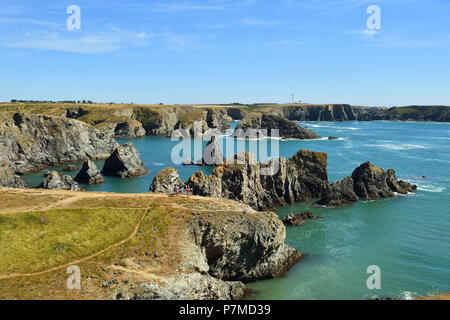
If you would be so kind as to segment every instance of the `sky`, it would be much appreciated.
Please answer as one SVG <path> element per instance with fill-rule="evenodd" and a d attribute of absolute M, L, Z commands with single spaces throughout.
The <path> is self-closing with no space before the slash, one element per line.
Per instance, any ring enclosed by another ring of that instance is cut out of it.
<path fill-rule="evenodd" d="M 282 0 L 87 0 L 0 0 L 0 102 L 13 99 L 34 100 L 91 100 L 96 102 L 180 104 L 290 102 L 293 93 L 295 100 L 310 103 L 343 103 L 372 106 L 433 105 L 450 105 L 450 0 Z M 80 29 L 74 28 L 73 11 L 66 12 L 71 4 L 80 8 Z M 368 10 L 370 6 L 378 6 L 379 14 Z"/>

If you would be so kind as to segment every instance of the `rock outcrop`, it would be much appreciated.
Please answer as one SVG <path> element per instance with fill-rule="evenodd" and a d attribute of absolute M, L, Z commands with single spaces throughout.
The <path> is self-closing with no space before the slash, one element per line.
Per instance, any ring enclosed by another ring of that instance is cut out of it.
<path fill-rule="evenodd" d="M 331 105 L 300 105 L 286 106 L 279 108 L 275 108 L 270 111 L 270 113 L 280 115 L 290 120 L 301 121 L 356 121 L 354 120 L 363 121 L 371 121 L 377 112 L 385 109 L 386 108 L 353 106 L 346 104 L 333 104 Z"/>
<path fill-rule="evenodd" d="M 41 182 L 37 188 L 43 189 L 62 190 L 80 191 L 81 189 L 78 184 L 78 183 L 73 180 L 70 176 L 66 175 L 61 176 L 55 171 L 47 171 L 44 176 L 44 180 Z"/>
<path fill-rule="evenodd" d="M 103 174 L 109 176 L 117 176 L 121 178 L 125 178 L 136 177 L 144 175 L 148 173 L 148 170 L 144 167 L 144 163 L 140 159 L 139 153 L 135 148 L 132 143 L 125 143 L 124 145 L 120 146 L 114 150 L 112 154 L 106 159 L 102 171 Z"/>
<path fill-rule="evenodd" d="M 283 157 L 267 163 L 259 163 L 248 153 L 235 155 L 235 161 L 216 168 L 210 176 L 206 176 L 201 172 L 197 172 L 184 183 L 191 187 L 194 195 L 231 199 L 243 202 L 258 210 L 265 210 L 280 206 L 323 196 L 328 185 L 327 166 L 327 154 L 323 153 L 301 150 L 288 160 Z"/>
<path fill-rule="evenodd" d="M 187 106 L 181 107 L 166 107 L 157 109 L 153 109 L 142 107 L 135 107 L 133 116 L 137 121 L 141 122 L 148 135 L 163 136 L 169 137 L 176 129 L 186 129 L 193 137 L 201 137 L 201 134 L 205 132 L 209 129 L 216 129 L 221 132 L 225 132 L 229 127 L 229 123 L 232 119 L 228 116 L 227 111 L 223 108 L 196 108 Z M 196 120 L 200 124 L 198 130 L 195 130 L 194 125 Z"/>
<path fill-rule="evenodd" d="M 116 290 L 111 297 L 116 300 L 238 300 L 243 298 L 248 291 L 245 285 L 241 282 L 223 281 L 208 275 L 197 273 L 189 274 L 178 274 L 166 277 L 158 281 L 151 281 L 141 284 L 139 290 L 127 290 L 122 289 Z"/>
<path fill-rule="evenodd" d="M 24 180 L 20 177 L 16 175 L 10 163 L 6 162 L 0 165 L 0 187 L 19 188 L 25 188 L 26 184 Z"/>
<path fill-rule="evenodd" d="M 302 259 L 302 255 L 296 250 L 284 244 L 286 233 L 284 225 L 273 212 L 263 213 L 256 213 L 249 210 L 245 213 L 227 213 L 227 215 L 216 215 L 210 218 L 197 218 L 192 220 L 188 232 L 188 236 L 193 238 L 195 246 L 183 255 L 191 257 L 193 267 L 199 270 L 204 270 L 217 279 L 228 281 L 237 281 L 248 282 L 279 277 Z"/>
<path fill-rule="evenodd" d="M 74 180 L 79 183 L 88 184 L 100 184 L 104 182 L 105 181 L 103 177 L 95 164 L 95 163 L 90 160 L 87 160 L 83 165 L 81 169 L 77 175 Z"/>
<path fill-rule="evenodd" d="M 201 164 L 208 166 L 216 166 L 224 164 L 224 157 L 219 143 L 217 140 L 216 136 L 213 135 L 203 151 L 203 157 L 202 155 L 203 163 Z"/>
<path fill-rule="evenodd" d="M 177 170 L 171 167 L 168 167 L 159 172 L 154 178 L 149 190 L 151 192 L 160 193 L 164 193 L 169 194 L 173 192 L 175 185 L 179 185 L 181 182 Z"/>
<path fill-rule="evenodd" d="M 114 130 L 114 136 L 120 138 L 140 138 L 145 136 L 146 132 L 142 125 L 139 121 L 135 120 L 128 120 L 124 122 L 122 122 L 117 124 Z"/>
<path fill-rule="evenodd" d="M 17 113 L 13 114 L 0 112 L 0 163 L 10 162 L 15 172 L 24 174 L 37 171 L 50 165 L 54 165 L 66 162 L 71 162 L 90 159 L 106 159 L 118 145 L 112 137 L 107 137 L 95 128 L 83 122 L 63 117 L 54 117 L 41 115 Z"/>
<path fill-rule="evenodd" d="M 314 215 L 310 212 L 303 212 L 305 213 L 295 214 L 288 214 L 284 219 L 283 217 L 282 221 L 285 225 L 294 226 L 298 226 L 302 225 L 305 221 L 313 219 L 317 219 L 320 218 Z"/>
<path fill-rule="evenodd" d="M 375 166 L 371 162 L 366 162 L 355 169 L 351 176 L 337 182 L 329 186 L 324 196 L 318 203 L 319 205 L 336 206 L 356 202 L 360 198 L 367 200 L 393 197 L 397 194 L 406 194 L 415 191 L 418 187 L 407 182 L 398 179 L 395 175 L 395 171 L 391 169 L 387 171 Z"/>
<path fill-rule="evenodd" d="M 257 138 L 267 136 L 276 136 L 274 130 L 278 130 L 278 137 L 285 139 L 316 139 L 321 138 L 314 133 L 314 132 L 307 128 L 302 127 L 293 121 L 288 120 L 280 116 L 260 113 L 248 113 L 245 117 L 237 126 L 233 136 L 240 138 Z"/>

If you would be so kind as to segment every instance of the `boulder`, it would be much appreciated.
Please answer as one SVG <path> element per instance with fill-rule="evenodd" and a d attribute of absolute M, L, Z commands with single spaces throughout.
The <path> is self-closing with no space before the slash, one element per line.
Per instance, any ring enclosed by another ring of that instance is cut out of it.
<path fill-rule="evenodd" d="M 338 140 L 339 138 L 334 136 L 330 136 L 329 135 L 328 140 Z"/>
<path fill-rule="evenodd" d="M 136 120 L 127 120 L 127 121 L 120 123 L 117 124 L 114 130 L 114 133 L 115 137 L 124 138 L 138 138 L 146 136 L 146 132 L 142 125 L 143 124 Z"/>
<path fill-rule="evenodd" d="M 95 163 L 90 160 L 87 160 L 83 165 L 81 169 L 77 175 L 74 180 L 79 183 L 88 184 L 100 184 L 104 182 L 105 181 L 99 170 L 97 168 L 95 164 Z"/>
<path fill-rule="evenodd" d="M 283 218 L 282 221 L 285 225 L 295 226 L 299 226 L 303 224 L 306 220 L 316 219 L 320 218 L 314 215 L 310 212 L 303 212 L 305 213 L 295 214 L 290 214 Z"/>
<path fill-rule="evenodd" d="M 173 192 L 175 185 L 181 184 L 181 182 L 177 170 L 171 167 L 168 167 L 159 172 L 153 180 L 149 190 L 151 192 L 160 193 L 164 193 L 169 194 Z"/>
<path fill-rule="evenodd" d="M 258 138 L 275 135 L 274 130 L 278 130 L 278 137 L 285 139 L 317 139 L 321 138 L 310 129 L 299 126 L 296 122 L 288 120 L 286 118 L 276 115 L 257 113 L 248 113 L 242 121 L 237 126 L 233 135 L 237 138 Z"/>
<path fill-rule="evenodd" d="M 66 175 L 61 176 L 55 171 L 47 171 L 44 175 L 44 179 L 37 188 L 43 189 L 62 190 L 80 191 L 81 189 L 78 184 L 78 183 L 73 180 L 70 176 Z"/>
<path fill-rule="evenodd" d="M 102 172 L 104 175 L 111 176 L 117 176 L 121 178 L 138 177 L 147 174 L 148 170 L 144 167 L 144 163 L 140 159 L 138 151 L 135 148 L 132 143 L 125 143 L 125 144 L 115 149 L 111 156 L 105 160 L 104 166 Z"/>

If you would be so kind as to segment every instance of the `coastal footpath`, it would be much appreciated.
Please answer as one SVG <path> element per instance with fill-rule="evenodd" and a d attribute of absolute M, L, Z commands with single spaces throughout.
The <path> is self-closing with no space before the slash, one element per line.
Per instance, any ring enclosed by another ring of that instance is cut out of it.
<path fill-rule="evenodd" d="M 0 299 L 223 299 L 227 300 L 243 298 L 248 291 L 244 283 L 278 277 L 302 259 L 302 254 L 284 243 L 286 233 L 284 225 L 274 212 L 259 212 L 244 204 L 229 200 L 197 197 L 174 197 L 158 194 L 124 194 L 0 188 L 0 200 L 3 205 L 0 209 Z M 79 289 L 67 288 L 67 280 L 75 269 L 80 271 L 81 281 Z"/>

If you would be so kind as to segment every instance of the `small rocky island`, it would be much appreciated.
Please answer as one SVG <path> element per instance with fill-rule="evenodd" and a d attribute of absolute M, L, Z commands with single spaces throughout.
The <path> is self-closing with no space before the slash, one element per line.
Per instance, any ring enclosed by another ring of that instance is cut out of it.
<path fill-rule="evenodd" d="M 144 167 L 144 163 L 140 159 L 139 153 L 131 143 L 125 143 L 124 145 L 117 147 L 114 151 L 105 161 L 102 173 L 108 176 L 117 176 L 121 178 L 138 177 L 147 174 L 148 170 Z"/>
<path fill-rule="evenodd" d="M 278 137 L 285 139 L 317 139 L 321 138 L 311 130 L 300 126 L 296 123 L 280 116 L 261 113 L 248 113 L 237 126 L 233 135 L 237 138 L 244 138 L 251 139 L 265 137 L 265 136 L 270 137 L 276 133 L 272 130 L 278 130 Z"/>

